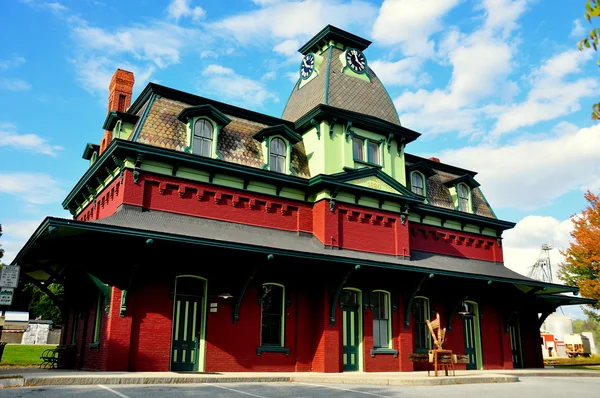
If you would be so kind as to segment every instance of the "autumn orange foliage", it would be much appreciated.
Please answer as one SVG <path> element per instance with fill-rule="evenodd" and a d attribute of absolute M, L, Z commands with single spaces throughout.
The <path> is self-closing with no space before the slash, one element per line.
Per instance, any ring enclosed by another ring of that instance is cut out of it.
<path fill-rule="evenodd" d="M 600 197 L 587 190 L 584 196 L 588 203 L 587 207 L 583 209 L 582 214 L 572 217 L 574 229 L 570 234 L 572 239 L 568 248 L 560 253 L 566 258 L 558 270 L 558 277 L 568 285 L 580 287 L 580 294 L 584 297 L 600 300 Z M 599 314 L 595 311 L 583 310 L 589 315 L 598 318 Z M 591 308 L 600 309 L 598 303 Z"/>

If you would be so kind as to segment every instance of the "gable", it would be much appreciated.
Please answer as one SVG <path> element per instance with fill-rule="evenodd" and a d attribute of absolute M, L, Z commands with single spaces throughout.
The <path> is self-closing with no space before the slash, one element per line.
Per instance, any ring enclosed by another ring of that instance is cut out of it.
<path fill-rule="evenodd" d="M 346 182 L 349 184 L 371 189 L 377 190 L 385 192 L 399 195 L 403 195 L 403 193 L 393 187 L 376 176 L 370 176 L 366 177 L 360 178 Z"/>

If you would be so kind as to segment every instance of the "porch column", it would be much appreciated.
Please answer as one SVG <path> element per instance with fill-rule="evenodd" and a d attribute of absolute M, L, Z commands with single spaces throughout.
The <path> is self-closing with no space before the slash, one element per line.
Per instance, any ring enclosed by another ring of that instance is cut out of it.
<path fill-rule="evenodd" d="M 122 290 L 113 286 L 111 298 L 110 313 L 108 317 L 106 332 L 106 356 L 105 371 L 129 371 L 129 360 L 132 323 L 132 317 L 128 316 L 120 317 L 120 310 L 122 294 Z"/>

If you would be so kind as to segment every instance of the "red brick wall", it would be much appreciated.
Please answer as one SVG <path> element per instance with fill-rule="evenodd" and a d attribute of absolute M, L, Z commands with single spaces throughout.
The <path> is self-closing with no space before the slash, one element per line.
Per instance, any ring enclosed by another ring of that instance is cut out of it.
<path fill-rule="evenodd" d="M 76 220 L 79 221 L 91 221 L 107 217 L 113 214 L 121 204 L 123 199 L 121 185 L 121 181 L 118 177 L 99 193 L 95 202 L 90 204 L 77 215 Z"/>
<path fill-rule="evenodd" d="M 497 309 L 490 305 L 484 305 L 480 304 L 480 309 L 484 312 L 480 320 L 481 334 L 483 354 L 483 359 L 484 369 L 488 370 L 499 369 L 513 369 L 510 353 L 510 341 L 509 334 L 504 332 L 503 323 L 503 315 Z M 506 356 L 506 347 L 508 344 L 508 356 Z"/>
<path fill-rule="evenodd" d="M 132 290 L 129 297 L 129 307 L 128 312 L 132 317 L 132 325 L 129 366 L 131 371 L 168 371 L 170 367 L 170 353 L 173 300 L 169 295 L 169 286 L 167 282 L 148 281 Z"/>
<path fill-rule="evenodd" d="M 90 343 L 92 343 L 94 335 L 94 329 L 97 306 L 97 299 L 90 302 L 87 309 L 85 337 L 83 340 L 83 360 L 82 369 L 97 369 L 101 370 L 105 368 L 107 349 L 106 333 L 107 325 L 107 315 L 104 309 L 104 297 L 101 297 L 102 303 L 100 309 L 102 313 L 101 318 L 99 345 L 99 348 L 88 348 Z M 97 297 L 97 290 L 94 290 L 94 296 Z"/>
<path fill-rule="evenodd" d="M 464 232 L 436 227 L 419 224 L 412 224 L 410 227 L 410 249 L 416 250 L 460 257 L 490 261 L 503 262 L 502 246 L 498 246 L 496 238 Z"/>

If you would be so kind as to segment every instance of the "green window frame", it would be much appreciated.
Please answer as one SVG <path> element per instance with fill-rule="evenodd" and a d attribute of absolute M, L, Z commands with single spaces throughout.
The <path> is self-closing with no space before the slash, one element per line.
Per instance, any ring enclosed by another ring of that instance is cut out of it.
<path fill-rule="evenodd" d="M 432 346 L 430 333 L 426 321 L 430 316 L 430 308 L 429 299 L 426 297 L 415 297 L 413 303 L 412 309 L 414 318 L 414 344 L 416 352 L 429 350 Z"/>
<path fill-rule="evenodd" d="M 192 135 L 192 153 L 202 156 L 209 157 L 213 157 L 213 150 L 215 135 L 215 127 L 213 123 L 206 118 L 198 118 L 194 121 Z"/>
<path fill-rule="evenodd" d="M 376 290 L 372 292 L 372 298 L 373 330 L 373 349 L 381 348 L 392 349 L 391 301 L 389 292 L 381 290 Z"/>
<path fill-rule="evenodd" d="M 99 343 L 100 339 L 101 324 L 102 318 L 102 307 L 103 297 L 101 293 L 99 293 L 97 303 L 94 324 L 94 332 L 93 336 L 92 343 Z"/>
<path fill-rule="evenodd" d="M 281 173 L 285 173 L 287 168 L 287 147 L 286 143 L 282 138 L 278 137 L 273 137 L 269 143 L 269 164 L 270 170 Z"/>
<path fill-rule="evenodd" d="M 263 347 L 284 347 L 285 343 L 285 289 L 284 285 L 273 283 L 264 283 L 261 287 L 260 297 L 261 311 L 261 326 L 260 345 Z"/>
<path fill-rule="evenodd" d="M 465 184 L 461 183 L 456 186 L 458 202 L 458 210 L 470 213 L 471 211 L 471 193 L 469 187 Z"/>
<path fill-rule="evenodd" d="M 410 184 L 411 192 L 421 196 L 426 196 L 426 180 L 423 174 L 416 171 L 412 171 L 410 177 Z"/>
<path fill-rule="evenodd" d="M 356 161 L 378 166 L 382 166 L 381 149 L 381 142 L 376 141 L 371 139 L 361 137 L 356 135 L 352 137 L 353 154 L 353 158 L 355 162 Z"/>

